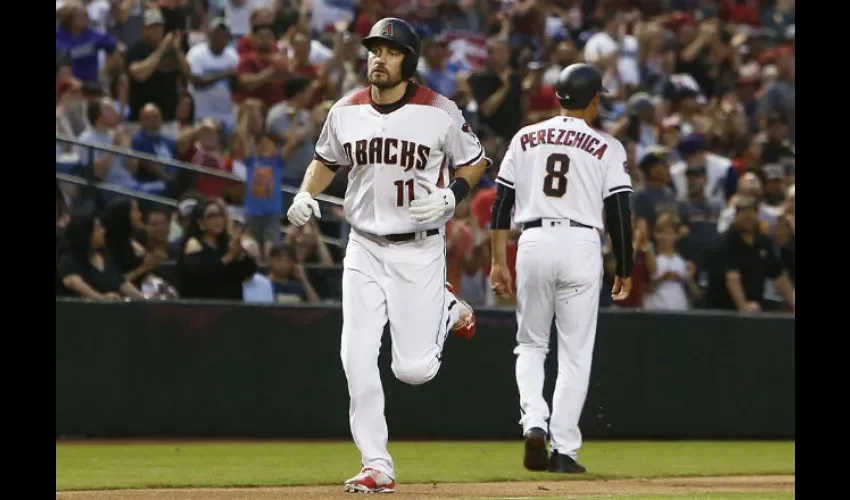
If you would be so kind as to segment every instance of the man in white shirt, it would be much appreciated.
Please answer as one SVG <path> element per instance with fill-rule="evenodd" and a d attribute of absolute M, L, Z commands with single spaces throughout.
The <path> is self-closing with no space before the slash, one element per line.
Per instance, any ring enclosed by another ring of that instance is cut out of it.
<path fill-rule="evenodd" d="M 235 128 L 235 117 L 232 102 L 231 80 L 239 63 L 239 57 L 235 49 L 230 45 L 231 35 L 229 24 L 224 18 L 216 18 L 210 25 L 209 40 L 193 47 L 188 52 L 187 59 L 191 72 L 191 92 L 195 101 L 195 119 L 199 121 L 205 118 L 214 118 L 229 130 Z"/>

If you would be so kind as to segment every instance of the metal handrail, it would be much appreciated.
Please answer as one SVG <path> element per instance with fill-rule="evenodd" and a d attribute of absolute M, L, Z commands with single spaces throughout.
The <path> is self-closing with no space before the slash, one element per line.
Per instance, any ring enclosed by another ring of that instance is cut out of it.
<path fill-rule="evenodd" d="M 56 171 L 56 179 L 63 182 L 85 186 L 90 186 L 102 190 L 118 194 L 153 202 L 172 207 L 178 207 L 177 200 L 126 188 L 113 184 L 102 182 L 91 182 L 84 178 L 77 176 Z"/>
<path fill-rule="evenodd" d="M 90 186 L 102 190 L 107 191 L 137 199 L 141 199 L 160 204 L 177 208 L 179 201 L 161 196 L 125 188 L 117 185 L 101 182 L 92 182 L 82 177 L 63 173 L 56 171 L 56 179 L 62 182 L 86 186 Z M 334 238 L 321 234 L 320 236 L 323 242 L 338 247 L 342 247 L 342 242 L 340 238 Z M 285 230 L 281 228 L 282 234 Z"/>
<path fill-rule="evenodd" d="M 56 141 L 106 152 L 132 158 L 149 161 L 160 164 L 239 182 L 244 184 L 245 180 L 232 173 L 206 167 L 199 165 L 157 156 L 118 146 L 79 140 L 65 135 L 56 133 Z M 320 194 L 315 196 L 316 200 L 343 206 L 343 199 L 328 195 Z M 297 194 L 299 189 L 284 185 L 281 190 L 290 194 Z"/>

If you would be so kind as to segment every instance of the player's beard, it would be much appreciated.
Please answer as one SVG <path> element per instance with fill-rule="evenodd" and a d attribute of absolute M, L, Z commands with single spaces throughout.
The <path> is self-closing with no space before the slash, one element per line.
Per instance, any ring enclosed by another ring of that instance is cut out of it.
<path fill-rule="evenodd" d="M 383 78 L 378 79 L 374 78 L 374 72 L 370 71 L 367 78 L 370 84 L 376 87 L 381 90 L 385 90 L 393 88 L 398 85 L 403 81 L 403 78 L 399 75 L 395 77 L 387 76 Z M 384 69 L 383 75 L 389 75 Z"/>

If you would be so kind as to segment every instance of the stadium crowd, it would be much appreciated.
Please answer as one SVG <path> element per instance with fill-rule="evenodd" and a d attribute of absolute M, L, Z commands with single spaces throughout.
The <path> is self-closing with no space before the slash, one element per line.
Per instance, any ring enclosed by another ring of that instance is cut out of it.
<path fill-rule="evenodd" d="M 57 294 L 108 299 L 174 297 L 297 303 L 339 299 L 339 275 L 348 230 L 338 204 L 323 204 L 323 218 L 300 228 L 286 227 L 285 212 L 313 155 L 313 146 L 331 105 L 342 96 L 365 85 L 366 52 L 359 42 L 376 20 L 391 15 L 414 23 L 423 41 L 416 80 L 455 100 L 495 164 L 469 197 L 460 203 L 446 230 L 449 281 L 471 305 L 512 305 L 495 297 L 487 284 L 489 257 L 488 224 L 495 193 L 494 178 L 507 143 L 522 126 L 559 114 L 553 85 L 561 69 L 574 62 L 591 62 L 603 71 L 607 92 L 597 125 L 625 143 L 635 191 L 633 203 L 636 262 L 632 296 L 618 304 L 609 297 L 614 267 L 606 237 L 602 306 L 670 310 L 704 308 L 755 311 L 793 310 L 795 274 L 795 1 L 786 0 L 58 0 L 56 12 L 56 134 L 85 142 L 113 145 L 226 172 L 236 177 L 223 178 L 56 141 L 57 170 L 141 193 L 138 200 L 57 180 Z M 342 197 L 347 182 L 344 169 L 325 194 Z M 149 201 L 154 194 L 176 200 L 173 207 Z M 517 229 L 508 258 L 515 259 Z"/>

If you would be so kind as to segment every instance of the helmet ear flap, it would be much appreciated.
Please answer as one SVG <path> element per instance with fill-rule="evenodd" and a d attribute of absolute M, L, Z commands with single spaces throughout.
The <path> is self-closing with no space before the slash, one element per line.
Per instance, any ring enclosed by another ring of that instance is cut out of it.
<path fill-rule="evenodd" d="M 415 75 L 418 62 L 418 58 L 416 55 L 406 52 L 403 60 L 401 70 L 403 78 L 407 79 L 411 78 Z"/>

